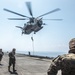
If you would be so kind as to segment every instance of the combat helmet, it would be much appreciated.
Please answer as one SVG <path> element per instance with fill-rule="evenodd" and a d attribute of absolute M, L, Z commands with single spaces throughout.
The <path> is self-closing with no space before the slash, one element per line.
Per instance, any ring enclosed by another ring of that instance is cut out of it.
<path fill-rule="evenodd" d="M 69 52 L 75 52 L 75 38 L 74 38 L 70 40 L 69 44 L 69 48 L 70 48 Z"/>
<path fill-rule="evenodd" d="M 74 38 L 72 39 L 71 39 L 69 43 L 69 47 L 70 49 L 75 48 L 75 38 Z"/>

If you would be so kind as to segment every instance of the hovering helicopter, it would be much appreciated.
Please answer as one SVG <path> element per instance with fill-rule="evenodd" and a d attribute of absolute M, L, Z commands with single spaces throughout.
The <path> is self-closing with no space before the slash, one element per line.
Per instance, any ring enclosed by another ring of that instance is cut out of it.
<path fill-rule="evenodd" d="M 10 12 L 14 14 L 18 15 L 22 17 L 25 17 L 23 18 L 7 18 L 10 20 L 30 20 L 26 23 L 25 23 L 23 27 L 19 26 L 16 26 L 16 27 L 21 29 L 22 30 L 22 34 L 29 34 L 33 32 L 34 32 L 34 34 L 43 28 L 44 27 L 42 26 L 47 24 L 43 23 L 43 20 L 63 20 L 61 19 L 44 19 L 41 17 L 49 14 L 60 10 L 61 9 L 57 8 L 53 10 L 39 16 L 35 18 L 34 16 L 33 18 L 33 15 L 31 7 L 31 2 L 26 2 L 26 5 L 28 9 L 31 16 L 31 17 L 26 16 L 18 13 L 5 8 L 4 9 L 5 11 Z"/>

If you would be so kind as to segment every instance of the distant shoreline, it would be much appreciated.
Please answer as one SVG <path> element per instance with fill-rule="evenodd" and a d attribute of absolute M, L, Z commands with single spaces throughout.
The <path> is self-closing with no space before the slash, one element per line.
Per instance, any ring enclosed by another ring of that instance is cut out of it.
<path fill-rule="evenodd" d="M 43 59 L 53 59 L 54 57 L 42 56 L 37 55 L 33 55 L 23 54 L 17 53 L 15 54 L 19 57 L 23 57 L 26 56 L 39 58 L 41 59 L 45 58 Z"/>
<path fill-rule="evenodd" d="M 23 57 L 27 56 L 32 57 L 43 59 L 53 59 L 54 57 L 43 56 L 39 55 L 32 55 L 19 53 L 16 53 L 16 56 L 19 57 Z M 8 52 L 4 52 L 5 55 L 8 55 Z"/>
<path fill-rule="evenodd" d="M 28 56 L 32 57 L 41 58 L 51 59 L 57 57 L 59 55 L 65 54 L 67 52 L 36 52 L 32 53 L 34 52 L 31 52 L 27 51 L 29 52 L 25 51 L 18 51 L 15 53 L 19 56 Z M 10 52 L 4 52 L 8 54 Z"/>

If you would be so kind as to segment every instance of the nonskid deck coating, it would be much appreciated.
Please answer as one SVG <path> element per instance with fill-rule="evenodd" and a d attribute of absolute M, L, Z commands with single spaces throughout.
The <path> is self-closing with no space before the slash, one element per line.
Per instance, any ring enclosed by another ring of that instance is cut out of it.
<path fill-rule="evenodd" d="M 16 71 L 17 69 L 16 74 L 17 75 L 47 75 L 47 71 L 50 65 L 51 61 L 50 59 L 43 59 L 32 57 L 22 55 L 24 56 L 20 55 L 22 56 L 17 55 L 19 56 L 16 55 Z M 7 54 L 6 53 L 3 57 L 2 62 L 2 67 L 0 64 L 0 75 L 16 75 L 14 74 L 12 74 L 8 72 L 8 60 L 9 58 Z M 60 72 L 57 74 L 60 75 Z M 11 70 L 12 72 L 12 68 L 11 66 Z"/>

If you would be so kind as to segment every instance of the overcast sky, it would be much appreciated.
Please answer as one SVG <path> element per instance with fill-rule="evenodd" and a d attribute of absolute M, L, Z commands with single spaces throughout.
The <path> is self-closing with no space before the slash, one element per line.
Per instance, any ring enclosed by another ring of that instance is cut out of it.
<path fill-rule="evenodd" d="M 19 51 L 33 51 L 31 36 L 33 35 L 34 39 L 34 50 L 37 51 L 51 51 L 55 52 L 57 51 L 64 52 L 68 52 L 66 51 L 70 48 L 68 48 L 68 44 L 70 39 L 75 38 L 75 0 L 0 0 L 0 49 L 1 47 L 4 51 L 8 51 L 12 49 L 12 48 L 16 48 L 18 52 Z M 30 35 L 21 35 L 21 30 L 15 27 L 16 26 L 23 26 L 26 21 L 22 20 L 9 20 L 6 18 L 21 18 L 21 16 L 16 15 L 12 13 L 4 11 L 3 8 L 7 8 L 8 9 L 19 13 L 30 17 L 29 13 L 26 6 L 25 2 L 26 2 L 29 1 L 32 3 L 32 8 L 33 16 L 36 17 L 41 15 L 45 13 L 53 10 L 57 8 L 59 8 L 62 10 L 46 15 L 42 17 L 45 19 L 64 19 L 61 21 L 56 21 L 48 20 L 44 21 L 46 20 L 42 21 L 48 25 L 45 25 L 43 29 L 38 32 L 37 32 L 34 36 L 32 32 Z"/>

